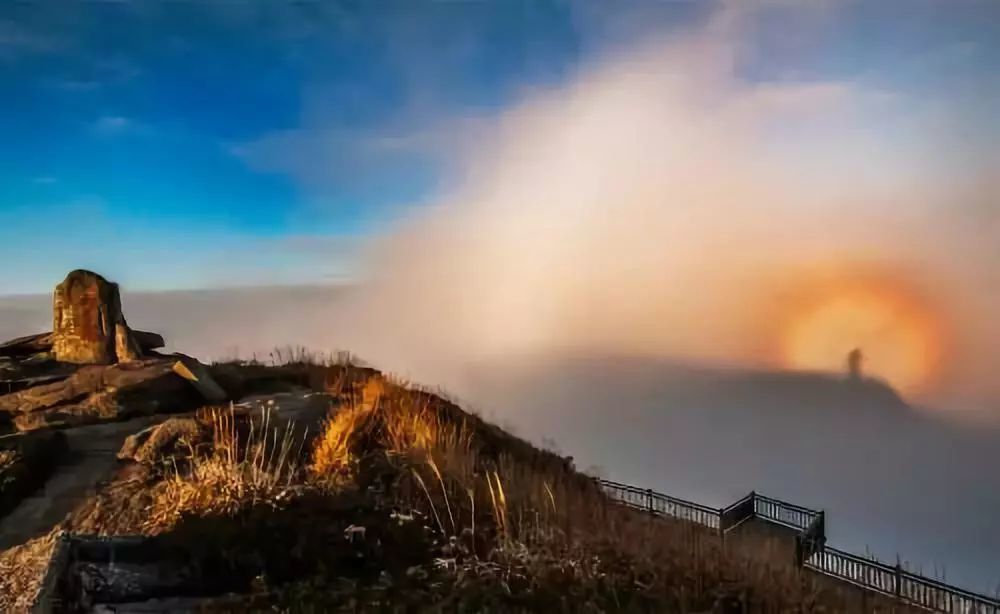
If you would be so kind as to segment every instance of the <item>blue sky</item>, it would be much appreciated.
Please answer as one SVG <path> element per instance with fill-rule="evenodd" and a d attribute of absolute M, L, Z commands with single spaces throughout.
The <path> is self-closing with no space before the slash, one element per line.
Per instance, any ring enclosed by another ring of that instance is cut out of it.
<path fill-rule="evenodd" d="M 705 1 L 619 3 L 554 1 L 388 2 L 205 2 L 6 2 L 0 5 L 0 255 L 0 294 L 46 292 L 72 267 L 91 267 L 134 288 L 160 289 L 286 283 L 328 283 L 357 273 L 359 247 L 441 186 L 452 135 L 438 129 L 446 119 L 491 117 L 528 91 L 560 84 L 593 59 L 644 37 L 675 35 L 701 26 L 721 5 Z M 905 0 L 897 2 L 834 2 L 819 10 L 799 11 L 782 2 L 755 2 L 752 32 L 739 67 L 741 78 L 755 82 L 853 80 L 886 90 L 943 99 L 974 126 L 995 120 L 1000 12 L 995 2 Z M 987 143 L 970 129 L 966 150 L 972 158 Z"/>

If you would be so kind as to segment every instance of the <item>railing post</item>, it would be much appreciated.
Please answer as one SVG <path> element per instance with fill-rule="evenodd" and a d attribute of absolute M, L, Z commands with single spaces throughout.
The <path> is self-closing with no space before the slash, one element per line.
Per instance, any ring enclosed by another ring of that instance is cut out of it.
<path fill-rule="evenodd" d="M 825 548 L 826 539 L 825 528 L 825 510 L 821 510 L 819 513 L 818 535 L 817 536 L 818 541 L 817 550 L 821 550 Z"/>
<path fill-rule="evenodd" d="M 647 498 L 646 505 L 647 511 L 651 514 L 653 514 L 653 493 L 652 489 L 647 489 L 646 492 Z"/>
<path fill-rule="evenodd" d="M 902 570 L 901 563 L 897 554 L 897 562 L 895 568 L 895 597 L 897 601 L 901 601 L 902 597 Z"/>

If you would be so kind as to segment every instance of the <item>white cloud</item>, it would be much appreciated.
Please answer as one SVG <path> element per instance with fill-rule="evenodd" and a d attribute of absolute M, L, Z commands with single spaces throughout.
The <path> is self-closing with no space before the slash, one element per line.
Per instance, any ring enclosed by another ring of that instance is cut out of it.
<path fill-rule="evenodd" d="M 103 136 L 130 135 L 135 135 L 148 136 L 154 132 L 154 127 L 134 118 L 122 115 L 115 115 L 110 114 L 101 116 L 92 122 L 90 126 L 91 130 L 96 134 Z"/>

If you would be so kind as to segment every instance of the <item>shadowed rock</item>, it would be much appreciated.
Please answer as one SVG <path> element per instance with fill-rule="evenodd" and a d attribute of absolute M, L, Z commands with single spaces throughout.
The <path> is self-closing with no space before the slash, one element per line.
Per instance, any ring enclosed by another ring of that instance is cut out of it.
<path fill-rule="evenodd" d="M 14 357 L 27 356 L 41 352 L 46 352 L 51 350 L 53 343 L 53 336 L 51 332 L 47 332 L 16 338 L 0 344 L 0 356 L 5 357 Z"/>
<path fill-rule="evenodd" d="M 164 339 L 161 335 L 156 333 L 132 329 L 130 329 L 131 334 L 144 354 L 156 349 L 163 348 L 165 344 Z"/>
<path fill-rule="evenodd" d="M 164 412 L 185 411 L 216 398 L 206 399 L 195 385 L 175 372 L 179 361 L 172 357 L 145 359 L 111 366 L 91 365 L 82 367 L 64 380 L 32 387 L 10 394 L 0 396 L 0 412 L 10 412 L 17 430 L 29 430 L 45 426 L 82 424 Z"/>
<path fill-rule="evenodd" d="M 194 447 L 210 438 L 206 427 L 193 418 L 187 418 L 175 417 L 131 435 L 126 440 L 117 455 L 118 459 L 147 463 L 153 462 L 181 446 L 187 446 Z"/>
<path fill-rule="evenodd" d="M 127 325 L 123 322 L 120 322 L 115 325 L 115 352 L 116 358 L 119 363 L 125 363 L 137 361 L 142 357 L 142 351 L 137 342 L 132 335 Z"/>
<path fill-rule="evenodd" d="M 173 366 L 173 371 L 179 376 L 190 382 L 207 401 L 217 403 L 224 401 L 228 398 L 225 391 L 212 377 L 208 370 L 200 362 L 193 358 L 182 354 L 177 354 L 178 360 Z"/>
<path fill-rule="evenodd" d="M 66 439 L 63 433 L 56 431 L 17 435 L 0 438 L 0 515 L 6 514 L 24 497 L 43 484 L 66 449 Z"/>

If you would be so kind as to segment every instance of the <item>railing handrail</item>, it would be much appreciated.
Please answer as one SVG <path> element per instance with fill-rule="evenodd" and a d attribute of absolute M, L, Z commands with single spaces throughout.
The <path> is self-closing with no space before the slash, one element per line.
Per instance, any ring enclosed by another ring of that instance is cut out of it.
<path fill-rule="evenodd" d="M 923 607 L 945 611 L 996 613 L 1000 611 L 1000 599 L 977 593 L 903 569 L 899 564 L 893 566 L 871 558 L 862 557 L 839 549 L 827 546 L 805 562 L 805 566 L 817 572 L 826 574 L 854 584 Z M 831 557 L 852 563 L 865 570 L 870 570 L 892 579 L 889 587 L 872 581 L 873 574 L 863 571 L 855 574 L 844 573 L 837 567 L 830 568 L 824 567 L 825 557 Z M 942 609 L 943 604 L 949 605 L 948 609 Z M 917 587 L 937 592 L 928 592 Z M 975 610 L 967 609 L 973 605 Z"/>
<path fill-rule="evenodd" d="M 891 596 L 920 606 L 947 612 L 955 611 L 953 597 L 960 600 L 959 611 L 968 612 L 967 606 L 974 606 L 977 613 L 985 606 L 981 614 L 1000 614 L 1000 597 L 990 597 L 903 569 L 900 564 L 890 565 L 873 558 L 867 558 L 826 545 L 823 511 L 800 506 L 752 492 L 731 505 L 721 508 L 713 508 L 628 484 L 598 478 L 597 483 L 604 488 L 646 497 L 649 502 L 654 498 L 714 516 L 719 520 L 715 527 L 721 536 L 750 517 L 757 517 L 769 522 L 797 530 L 797 544 L 804 542 L 810 544 L 808 549 L 797 547 L 797 563 L 817 572 L 850 582 L 863 588 Z M 841 559 L 847 563 L 890 576 L 891 582 L 876 582 L 867 571 L 857 574 L 846 573 L 840 566 L 824 567 L 825 556 Z M 780 517 L 758 512 L 757 501 L 793 512 L 809 519 L 804 525 L 790 522 Z M 724 516 L 749 502 L 752 511 L 734 524 L 731 519 L 728 525 L 724 522 Z M 908 582 L 910 587 L 917 585 L 945 594 L 937 595 L 904 589 Z M 622 502 L 641 508 L 646 507 L 618 498 Z M 651 513 L 667 513 L 651 507 Z M 942 609 L 944 596 L 949 609 Z M 885 584 L 891 584 L 892 591 Z"/>
<path fill-rule="evenodd" d="M 823 551 L 863 565 L 877 568 L 883 571 L 895 573 L 902 570 L 894 566 L 889 565 L 873 558 L 869 558 L 861 556 L 830 546 L 826 546 Z"/>
<path fill-rule="evenodd" d="M 739 506 L 746 503 L 746 502 L 754 499 L 759 496 L 754 492 L 750 492 L 742 498 L 735 502 L 721 509 L 722 512 L 727 512 L 734 509 Z"/>
<path fill-rule="evenodd" d="M 901 577 L 908 581 L 926 585 L 933 588 L 955 594 L 971 600 L 977 600 L 995 607 L 1000 607 L 1000 600 L 949 584 L 925 576 L 902 569 L 900 571 Z"/>
<path fill-rule="evenodd" d="M 811 516 L 818 516 L 820 511 L 790 503 L 754 492 L 753 494 L 755 498 L 761 500 L 783 507 Z"/>
<path fill-rule="evenodd" d="M 631 485 L 602 479 L 600 482 L 602 486 L 614 488 L 627 491 L 636 494 L 649 496 L 678 505 L 689 507 L 696 510 L 708 513 L 717 514 L 721 511 L 717 508 L 713 508 L 696 502 L 675 497 L 649 489 L 644 489 Z"/>

